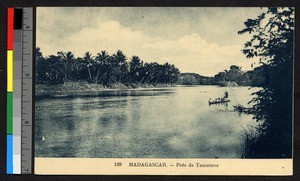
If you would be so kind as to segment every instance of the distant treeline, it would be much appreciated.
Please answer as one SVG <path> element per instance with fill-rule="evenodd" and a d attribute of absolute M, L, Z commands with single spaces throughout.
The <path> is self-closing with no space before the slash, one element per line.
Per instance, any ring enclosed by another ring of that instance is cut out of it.
<path fill-rule="evenodd" d="M 97 84 L 108 85 L 115 83 L 122 83 L 126 85 L 127 83 L 150 84 L 159 84 L 163 83 L 171 84 L 176 82 L 180 74 L 179 70 L 173 65 L 168 63 L 162 64 L 156 63 L 158 62 L 145 63 L 137 56 L 133 56 L 128 59 L 124 53 L 119 50 L 110 56 L 106 51 L 102 51 L 95 56 L 92 56 L 91 52 L 87 52 L 81 57 L 75 57 L 72 52 L 58 52 L 57 55 L 52 55 L 44 57 L 41 51 L 38 47 L 36 50 L 36 80 L 38 84 L 44 83 L 55 84 L 64 84 L 68 81 L 84 81 Z"/>
<path fill-rule="evenodd" d="M 185 85 L 218 85 L 225 86 L 227 82 L 233 82 L 239 85 L 244 86 L 262 86 L 265 82 L 265 73 L 264 66 L 262 66 L 258 67 L 253 70 L 249 71 L 243 71 L 240 69 L 242 68 L 235 65 L 232 65 L 229 70 L 227 70 L 220 72 L 213 77 L 207 77 L 194 73 L 182 73 L 178 79 L 178 84 Z"/>

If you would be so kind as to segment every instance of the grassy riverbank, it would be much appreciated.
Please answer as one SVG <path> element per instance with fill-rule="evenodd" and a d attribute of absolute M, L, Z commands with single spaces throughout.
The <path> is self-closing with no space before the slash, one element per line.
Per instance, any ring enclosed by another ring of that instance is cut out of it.
<path fill-rule="evenodd" d="M 143 84 L 131 83 L 125 84 L 119 83 L 115 83 L 105 86 L 100 84 L 96 84 L 90 83 L 84 81 L 82 82 L 68 82 L 64 84 L 57 84 L 53 85 L 49 84 L 37 84 L 36 86 L 35 95 L 36 93 L 36 98 L 49 97 L 47 98 L 56 97 L 65 97 L 86 96 L 93 96 L 97 95 L 97 93 L 101 91 L 112 90 L 125 90 L 134 89 L 151 88 L 172 87 L 176 85 L 174 84 L 161 84 L 163 83 L 155 84 Z"/>

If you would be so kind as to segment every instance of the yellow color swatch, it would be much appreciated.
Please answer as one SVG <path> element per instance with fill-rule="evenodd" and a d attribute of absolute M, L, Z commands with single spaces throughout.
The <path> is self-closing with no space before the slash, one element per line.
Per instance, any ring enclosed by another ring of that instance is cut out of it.
<path fill-rule="evenodd" d="M 13 92 L 13 51 L 11 50 L 7 50 L 7 92 Z"/>

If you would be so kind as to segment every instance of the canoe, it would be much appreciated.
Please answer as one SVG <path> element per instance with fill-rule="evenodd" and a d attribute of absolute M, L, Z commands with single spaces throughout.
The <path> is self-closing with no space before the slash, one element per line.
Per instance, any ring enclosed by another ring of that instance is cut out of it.
<path fill-rule="evenodd" d="M 226 100 L 220 101 L 222 100 L 218 101 L 208 101 L 209 105 L 214 104 L 220 104 L 230 102 L 230 100 Z"/>

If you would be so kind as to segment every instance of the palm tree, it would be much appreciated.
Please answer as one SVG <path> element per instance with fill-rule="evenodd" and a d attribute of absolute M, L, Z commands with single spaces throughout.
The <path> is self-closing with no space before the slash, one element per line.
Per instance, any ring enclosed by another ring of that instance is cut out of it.
<path fill-rule="evenodd" d="M 118 50 L 114 55 L 113 53 L 113 57 L 114 57 L 116 62 L 118 65 L 122 65 L 122 64 L 126 63 L 126 59 L 127 59 L 124 53 L 120 50 Z"/>
<path fill-rule="evenodd" d="M 98 78 L 100 73 L 100 69 L 104 68 L 104 64 L 106 63 L 108 56 L 109 58 L 108 51 L 107 53 L 104 49 L 104 51 L 101 51 L 101 53 L 98 53 L 96 58 L 94 59 L 96 60 L 97 72 L 95 79 L 95 83 L 99 82 L 98 81 Z"/>
<path fill-rule="evenodd" d="M 46 71 L 44 72 L 47 80 L 50 82 L 57 82 L 55 83 L 61 82 L 60 78 L 65 76 L 62 75 L 65 74 L 64 66 L 63 65 L 61 61 L 61 56 L 51 55 L 45 60 L 45 64 L 47 67 Z"/>
<path fill-rule="evenodd" d="M 127 59 L 124 53 L 120 50 L 119 50 L 114 54 L 112 55 L 113 63 L 114 64 L 113 75 L 119 79 L 115 79 L 114 81 L 119 81 L 121 82 L 124 78 L 128 71 L 128 66 L 126 61 Z"/>
<path fill-rule="evenodd" d="M 83 59 L 86 65 L 89 75 L 89 80 L 92 80 L 91 68 L 93 68 L 94 62 L 92 54 L 89 52 L 85 52 Z"/>
<path fill-rule="evenodd" d="M 68 78 L 72 73 L 74 69 L 75 63 L 75 59 L 73 54 L 70 51 L 66 53 L 64 52 L 58 52 L 58 56 L 60 59 L 60 61 L 64 67 L 65 72 L 64 73 L 65 75 L 63 79 L 64 84 L 64 86 Z"/>
<path fill-rule="evenodd" d="M 140 73 L 142 66 L 143 68 L 143 60 L 142 62 L 138 56 L 132 56 L 132 58 L 130 60 L 129 65 L 129 69 L 130 79 L 134 81 L 140 81 L 138 80 L 140 76 L 141 71 Z"/>
<path fill-rule="evenodd" d="M 49 68 L 46 63 L 48 63 L 45 60 L 39 47 L 37 47 L 35 51 L 36 57 L 36 79 L 39 81 L 44 81 L 46 80 L 47 70 L 49 70 Z"/>
<path fill-rule="evenodd" d="M 142 69 L 144 69 L 143 73 L 144 75 L 143 79 L 145 78 L 147 79 L 143 82 L 148 83 L 153 82 L 157 80 L 158 66 L 160 65 L 156 62 L 152 62 L 150 63 L 145 63 L 144 68 Z"/>

